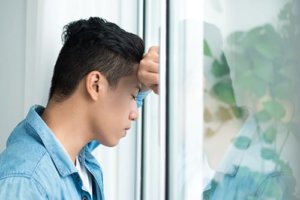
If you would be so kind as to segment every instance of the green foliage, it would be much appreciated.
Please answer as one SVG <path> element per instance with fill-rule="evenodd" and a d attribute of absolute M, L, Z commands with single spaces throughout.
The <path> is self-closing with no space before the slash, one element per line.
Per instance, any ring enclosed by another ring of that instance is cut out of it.
<path fill-rule="evenodd" d="M 214 76 L 218 78 L 224 76 L 226 74 L 228 74 L 228 72 L 218 60 L 214 60 L 213 62 L 211 71 Z"/>
<path fill-rule="evenodd" d="M 272 89 L 271 87 L 271 92 L 272 96 L 277 97 L 279 99 L 283 99 L 283 100 L 287 98 L 287 97 L 291 97 L 293 95 L 291 91 L 292 91 L 292 85 L 289 80 L 283 80 L 281 81 L 277 84 L 273 85 Z"/>
<path fill-rule="evenodd" d="M 234 94 L 231 81 L 227 80 L 222 80 L 214 85 L 212 91 L 213 89 L 213 93 L 217 96 L 217 98 L 226 103 L 230 105 L 233 105 L 235 102 Z"/>
<path fill-rule="evenodd" d="M 277 132 L 277 129 L 273 126 L 269 127 L 263 134 L 263 138 L 265 142 L 271 144 L 275 141 Z"/>
<path fill-rule="evenodd" d="M 261 151 L 261 157 L 266 160 L 273 160 L 277 158 L 277 154 L 273 149 L 267 148 L 262 148 Z"/>
<path fill-rule="evenodd" d="M 278 15 L 279 22 L 276 28 L 271 24 L 265 24 L 253 28 L 247 31 L 239 31 L 231 33 L 227 39 L 227 46 L 230 51 L 227 55 L 231 55 L 234 60 L 234 66 L 229 66 L 235 70 L 235 86 L 238 90 L 242 91 L 257 102 L 263 102 L 262 106 L 258 106 L 259 110 L 255 110 L 255 116 L 260 127 L 263 131 L 260 137 L 263 146 L 260 150 L 260 154 L 262 159 L 274 162 L 277 168 L 293 176 L 291 167 L 280 158 L 281 148 L 275 145 L 276 141 L 283 137 L 278 137 L 278 134 L 293 134 L 300 142 L 299 126 L 294 119 L 290 119 L 283 103 L 290 103 L 293 96 L 298 95 L 296 89 L 300 85 L 299 72 L 299 65 L 300 61 L 299 57 L 300 35 L 300 0 L 290 0 L 285 5 Z M 215 59 L 211 53 L 207 41 L 204 41 L 205 55 L 210 56 L 213 60 L 211 68 L 212 75 L 218 80 L 212 88 L 212 92 L 219 100 L 230 105 L 235 116 L 240 117 L 244 116 L 244 110 L 235 106 L 235 101 L 233 89 L 229 74 L 229 67 L 223 52 L 220 59 Z M 251 139 L 247 137 L 239 137 L 234 140 L 234 146 L 239 149 L 244 150 L 250 146 Z M 279 186 L 275 184 L 270 186 L 266 193 L 266 198 L 275 199 L 282 195 Z M 288 131 L 286 133 L 277 127 L 285 127 Z M 223 120 L 227 119 L 228 115 L 224 115 Z"/>
<path fill-rule="evenodd" d="M 231 119 L 232 117 L 230 112 L 229 109 L 226 108 L 222 106 L 219 106 L 219 108 L 216 114 L 217 114 L 219 120 L 223 122 L 223 123 Z"/>
<path fill-rule="evenodd" d="M 265 58 L 257 56 L 253 61 L 253 66 L 252 71 L 253 69 L 253 75 L 256 77 L 262 79 L 260 80 L 267 82 L 265 83 L 270 83 L 274 82 L 274 75 L 275 77 L 274 71 L 274 67 L 273 62 Z"/>
<path fill-rule="evenodd" d="M 209 46 L 206 40 L 204 40 L 204 45 L 203 43 L 204 51 L 204 55 L 210 57 L 212 57 L 212 54 Z"/>
<path fill-rule="evenodd" d="M 224 53 L 221 54 L 219 59 L 215 58 L 212 54 L 211 50 L 207 41 L 205 39 L 204 42 L 204 55 L 211 57 L 213 59 L 210 71 L 213 76 L 215 77 L 216 81 L 216 83 L 214 84 L 210 93 L 214 95 L 216 98 L 225 103 L 230 105 L 231 107 L 230 108 L 236 118 L 242 118 L 244 115 L 243 109 L 236 106 L 235 105 L 235 100 L 232 83 L 230 77 L 230 73 L 228 64 L 225 56 Z M 219 110 L 217 114 L 219 119 L 223 122 L 228 120 L 232 118 L 230 111 L 225 108 L 221 108 L 221 110 Z M 205 120 L 206 119 L 208 118 L 208 113 L 204 113 Z"/>
<path fill-rule="evenodd" d="M 243 150 L 247 149 L 249 146 L 251 142 L 251 139 L 247 137 L 243 136 L 241 136 L 239 137 L 234 140 L 234 144 L 236 148 Z"/>
<path fill-rule="evenodd" d="M 265 110 L 262 110 L 256 114 L 256 118 L 258 121 L 264 123 L 262 122 L 266 122 L 270 120 L 271 119 L 271 115 Z"/>
<path fill-rule="evenodd" d="M 271 100 L 263 103 L 264 109 L 265 111 L 269 113 L 271 117 L 272 117 L 276 120 L 279 120 L 283 118 L 286 112 L 282 104 L 274 100 Z"/>
<path fill-rule="evenodd" d="M 233 106 L 232 109 L 235 116 L 235 117 L 240 118 L 242 118 L 245 114 L 245 110 L 239 107 L 235 106 Z"/>
<path fill-rule="evenodd" d="M 213 62 L 211 70 L 212 74 L 217 78 L 219 78 L 226 75 L 229 75 L 229 67 L 226 60 L 224 53 L 221 56 L 221 61 L 220 61 L 216 59 Z"/>

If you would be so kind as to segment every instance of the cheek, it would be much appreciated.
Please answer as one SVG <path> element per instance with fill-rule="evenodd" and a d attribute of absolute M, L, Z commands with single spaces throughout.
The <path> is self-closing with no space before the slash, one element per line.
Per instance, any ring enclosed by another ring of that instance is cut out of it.
<path fill-rule="evenodd" d="M 123 115 L 129 112 L 132 106 L 135 101 L 126 93 L 127 94 L 120 95 L 115 97 L 110 103 L 111 103 L 111 107 L 115 112 L 116 113 L 120 113 L 118 114 Z"/>
<path fill-rule="evenodd" d="M 128 98 L 129 100 L 122 98 L 115 98 L 115 99 L 107 103 L 107 104 L 104 109 L 104 114 L 103 114 L 105 117 L 104 121 L 111 126 L 113 126 L 111 128 L 117 127 L 119 125 L 124 125 L 125 121 L 128 117 L 130 111 L 131 105 L 130 99 Z"/>

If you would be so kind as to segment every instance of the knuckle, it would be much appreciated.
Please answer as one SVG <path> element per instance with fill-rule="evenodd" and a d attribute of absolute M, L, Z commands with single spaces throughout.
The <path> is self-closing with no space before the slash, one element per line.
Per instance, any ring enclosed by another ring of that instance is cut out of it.
<path fill-rule="evenodd" d="M 140 67 L 144 67 L 145 65 L 145 59 L 142 59 L 140 62 Z"/>

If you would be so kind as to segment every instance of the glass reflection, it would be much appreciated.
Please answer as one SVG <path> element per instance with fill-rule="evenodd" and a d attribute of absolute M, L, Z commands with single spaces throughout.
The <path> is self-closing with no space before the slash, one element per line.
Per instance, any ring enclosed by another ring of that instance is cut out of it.
<path fill-rule="evenodd" d="M 207 1 L 207 10 L 204 26 L 204 38 L 205 94 L 205 109 L 204 118 L 205 122 L 204 139 L 206 175 L 204 179 L 203 199 L 299 199 L 299 162 L 297 158 L 300 140 L 298 131 L 299 113 L 298 103 L 299 95 L 297 88 L 299 81 L 297 77 L 300 62 L 298 54 L 300 46 L 299 23 L 299 13 L 300 5 L 298 0 L 280 1 L 246 1 L 230 0 L 218 1 Z"/>

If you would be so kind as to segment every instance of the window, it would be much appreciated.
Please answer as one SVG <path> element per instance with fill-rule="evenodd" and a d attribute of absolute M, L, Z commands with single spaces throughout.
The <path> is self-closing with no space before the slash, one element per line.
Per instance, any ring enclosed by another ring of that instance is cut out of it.
<path fill-rule="evenodd" d="M 298 121 L 297 95 L 296 90 L 298 81 L 294 74 L 298 72 L 299 59 L 295 52 L 299 52 L 299 33 L 299 1 L 238 1 L 234 0 L 224 1 L 210 1 L 205 2 L 204 36 L 203 40 L 204 50 L 205 99 L 204 104 L 204 150 L 205 154 L 204 177 L 204 199 L 222 199 L 225 195 L 227 199 L 294 199 L 299 198 L 299 166 L 296 154 L 299 150 Z"/>

